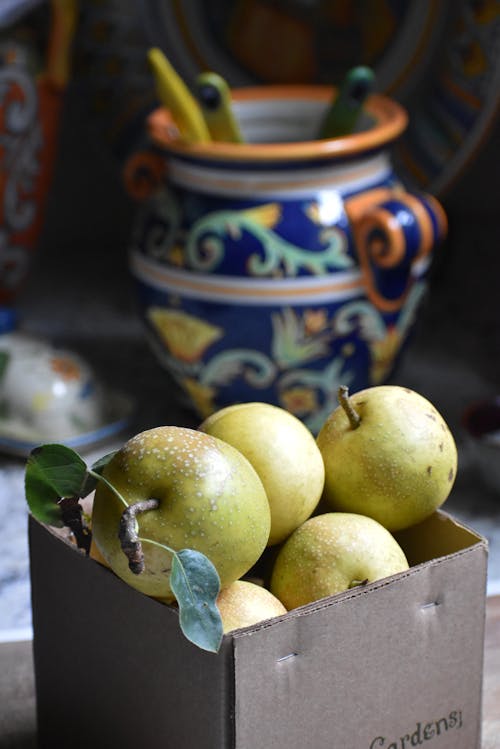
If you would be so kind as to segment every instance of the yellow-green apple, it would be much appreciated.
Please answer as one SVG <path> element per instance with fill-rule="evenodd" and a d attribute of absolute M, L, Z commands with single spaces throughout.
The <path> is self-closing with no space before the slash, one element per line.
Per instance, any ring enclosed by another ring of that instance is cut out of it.
<path fill-rule="evenodd" d="M 269 590 L 255 583 L 244 580 L 238 580 L 222 590 L 218 596 L 217 603 L 222 620 L 224 633 L 239 628 L 249 626 L 270 618 L 286 613 L 286 608 Z"/>
<path fill-rule="evenodd" d="M 235 447 L 249 460 L 262 480 L 271 507 L 271 528 L 269 546 L 283 541 L 297 527 L 310 517 L 317 505 L 323 490 L 325 470 L 322 457 L 314 438 L 305 425 L 296 417 L 282 408 L 261 402 L 251 402 L 226 407 L 209 416 L 198 428 L 203 431 L 225 441 Z"/>
<path fill-rule="evenodd" d="M 109 565 L 99 550 L 95 542 L 95 538 L 92 538 L 90 547 L 89 552 L 89 557 L 100 563 L 100 564 L 109 568 Z"/>
<path fill-rule="evenodd" d="M 408 564 L 405 554 L 390 532 L 372 518 L 352 513 L 338 513 L 332 512 L 312 517 L 292 533 L 280 550 L 272 572 L 270 590 L 282 603 L 289 610 L 340 592 L 364 583 L 374 581 L 408 569 Z"/>
<path fill-rule="evenodd" d="M 140 574 L 133 574 L 117 536 L 125 504 L 100 480 L 95 493 L 92 516 L 93 538 L 100 554 L 116 574 L 135 588 L 149 595 L 172 601 L 174 597 L 169 584 L 172 555 L 158 544 L 164 544 L 176 551 L 186 548 L 197 550 L 209 558 L 216 568 L 223 586 L 227 586 L 242 576 L 252 567 L 266 547 L 270 528 L 270 510 L 265 490 L 255 470 L 243 455 L 230 445 L 207 434 L 183 427 L 163 426 L 144 431 L 130 439 L 112 458 L 103 471 L 103 476 L 118 492 L 128 505 L 151 499 L 156 500 L 157 507 L 137 514 L 136 521 L 144 555 L 145 570 Z"/>
<path fill-rule="evenodd" d="M 386 385 L 366 389 L 349 396 L 346 388 L 341 388 L 339 394 L 340 404 L 329 416 L 318 434 L 317 443 L 324 459 L 326 476 L 323 497 L 330 509 L 363 514 L 374 518 L 391 531 L 400 530 L 418 523 L 434 512 L 447 498 L 455 480 L 457 468 L 457 451 L 454 439 L 443 418 L 431 402 L 411 389 L 399 386 Z"/>

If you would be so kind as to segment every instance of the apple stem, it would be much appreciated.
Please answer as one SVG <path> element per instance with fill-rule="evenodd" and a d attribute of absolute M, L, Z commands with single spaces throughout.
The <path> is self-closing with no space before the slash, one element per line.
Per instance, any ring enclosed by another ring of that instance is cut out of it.
<path fill-rule="evenodd" d="M 351 581 L 348 587 L 349 589 L 353 589 L 354 587 L 358 587 L 366 585 L 369 581 L 368 578 L 364 578 L 366 579 L 360 580 L 355 579 Z"/>
<path fill-rule="evenodd" d="M 144 570 L 144 555 L 141 542 L 138 536 L 138 530 L 136 516 L 140 513 L 159 508 L 159 500 L 151 498 L 146 500 L 139 501 L 129 506 L 124 510 L 120 519 L 119 531 L 118 535 L 121 545 L 121 547 L 129 562 L 129 569 L 135 574 L 141 574 Z"/>
<path fill-rule="evenodd" d="M 62 498 L 58 503 L 62 513 L 63 524 L 70 529 L 74 536 L 78 547 L 84 550 L 87 556 L 89 555 L 91 542 L 91 533 L 89 529 L 84 523 L 82 513 L 82 508 L 77 497 Z"/>
<path fill-rule="evenodd" d="M 353 406 L 349 396 L 349 391 L 347 386 L 343 385 L 338 388 L 338 400 L 341 406 L 344 410 L 349 420 L 351 427 L 354 429 L 358 428 L 361 423 L 361 418 Z"/>

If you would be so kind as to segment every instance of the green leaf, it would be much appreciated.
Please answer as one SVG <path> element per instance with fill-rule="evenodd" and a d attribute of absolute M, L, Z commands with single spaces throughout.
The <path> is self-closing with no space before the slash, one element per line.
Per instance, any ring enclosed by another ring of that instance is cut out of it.
<path fill-rule="evenodd" d="M 2 350 L 1 352 L 0 350 L 0 380 L 2 379 L 6 371 L 8 363 L 9 363 L 10 356 L 8 352 Z"/>
<path fill-rule="evenodd" d="M 211 652 L 218 652 L 222 641 L 223 627 L 220 613 L 215 602 L 220 590 L 220 580 L 216 569 L 210 560 L 200 552 L 189 549 L 183 549 L 173 555 L 170 583 L 171 588 L 176 598 L 179 608 L 180 626 L 186 638 L 201 648 Z"/>
<path fill-rule="evenodd" d="M 86 476 L 83 484 L 81 488 L 81 496 L 84 497 L 91 493 L 96 488 L 99 478 L 107 464 L 108 464 L 117 451 L 114 451 L 104 456 L 99 459 L 91 466 L 90 471 Z"/>
<path fill-rule="evenodd" d="M 102 474 L 103 469 L 105 468 L 117 452 L 119 451 L 115 450 L 103 456 L 99 459 L 91 466 L 91 470 L 98 474 Z"/>
<path fill-rule="evenodd" d="M 31 452 L 27 462 L 25 474 L 25 492 L 28 505 L 33 516 L 42 522 L 61 527 L 63 523 L 61 509 L 58 505 L 60 499 L 70 497 L 81 497 L 87 474 L 87 467 L 85 463 L 75 451 L 63 445 L 57 444 L 47 444 L 36 448 Z"/>

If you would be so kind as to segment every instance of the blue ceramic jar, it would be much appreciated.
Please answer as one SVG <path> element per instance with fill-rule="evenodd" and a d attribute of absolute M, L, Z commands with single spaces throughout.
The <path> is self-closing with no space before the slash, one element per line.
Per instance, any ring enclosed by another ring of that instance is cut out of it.
<path fill-rule="evenodd" d="M 149 117 L 149 130 L 160 156 L 146 155 L 160 181 L 141 208 L 129 257 L 140 311 L 157 357 L 182 388 L 200 417 L 235 402 L 262 400 L 282 406 L 301 418 L 314 433 L 337 404 L 337 386 L 347 384 L 352 392 L 387 380 L 413 325 L 426 284 L 425 280 L 435 247 L 447 229 L 442 207 L 429 195 L 416 196 L 407 191 L 394 173 L 389 148 L 407 124 L 406 112 L 385 96 L 371 96 L 359 131 L 344 137 L 317 140 L 318 127 L 332 95 L 325 87 L 272 87 L 243 89 L 233 92 L 235 112 L 246 142 L 242 144 L 216 142 L 189 144 L 174 136 L 169 113 L 160 108 Z"/>

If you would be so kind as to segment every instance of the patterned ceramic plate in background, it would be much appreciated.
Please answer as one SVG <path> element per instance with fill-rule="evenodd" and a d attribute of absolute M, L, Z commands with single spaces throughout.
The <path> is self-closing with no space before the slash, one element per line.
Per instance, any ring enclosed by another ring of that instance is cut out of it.
<path fill-rule="evenodd" d="M 442 193 L 461 172 L 482 143 L 497 113 L 500 87 L 500 8 L 497 0 L 414 0 L 404 3 L 388 0 L 224 0 L 210 4 L 202 0 L 145 0 L 142 4 L 147 43 L 160 46 L 188 83 L 202 69 L 212 69 L 225 76 L 233 87 L 255 82 L 314 82 L 338 84 L 349 67 L 360 64 L 372 66 L 377 74 L 378 89 L 396 98 L 409 109 L 410 126 L 400 142 L 397 158 L 409 182 L 436 194 Z"/>

